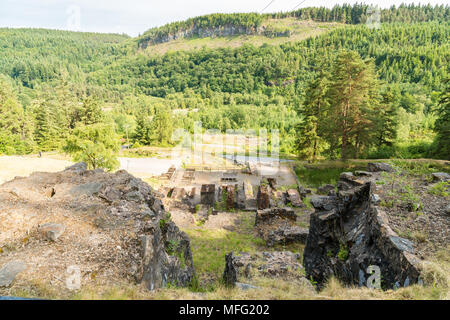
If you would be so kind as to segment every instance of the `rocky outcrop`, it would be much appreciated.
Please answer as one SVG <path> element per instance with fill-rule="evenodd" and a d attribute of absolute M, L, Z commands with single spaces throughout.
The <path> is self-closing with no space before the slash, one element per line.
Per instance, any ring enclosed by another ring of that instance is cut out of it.
<path fill-rule="evenodd" d="M 224 272 L 223 277 L 224 284 L 228 287 L 234 287 L 237 281 L 237 272 L 238 272 L 235 261 L 235 257 L 231 251 L 231 253 L 225 255 L 225 268 Z"/>
<path fill-rule="evenodd" d="M 341 173 L 340 178 L 337 184 L 338 189 L 341 190 L 348 190 L 353 188 L 354 187 L 360 186 L 364 184 L 365 183 L 361 180 L 351 172 L 345 172 Z"/>
<path fill-rule="evenodd" d="M 447 173 L 442 172 L 438 172 L 436 173 L 432 173 L 433 178 L 433 182 L 446 182 L 450 181 L 450 175 Z"/>
<path fill-rule="evenodd" d="M 312 193 L 311 189 L 305 188 L 299 184 L 298 185 L 298 190 L 301 197 L 301 199 L 303 199 L 312 194 Z"/>
<path fill-rule="evenodd" d="M 193 27 L 172 33 L 158 33 L 142 37 L 139 41 L 138 44 L 141 49 L 144 49 L 151 45 L 173 41 L 181 39 L 196 37 L 201 38 L 212 37 L 210 38 L 219 37 L 226 37 L 238 35 L 263 35 L 270 38 L 279 37 L 291 37 L 291 31 L 287 29 L 285 30 L 276 30 L 272 28 L 263 27 L 256 28 L 252 26 L 249 27 L 229 24 L 218 27 L 201 27 L 194 25 Z"/>
<path fill-rule="evenodd" d="M 266 209 L 270 207 L 270 187 L 267 185 L 260 185 L 258 190 L 257 199 L 257 206 L 258 210 L 262 210 Z"/>
<path fill-rule="evenodd" d="M 296 225 L 297 216 L 292 208 L 270 208 L 263 210 L 258 210 L 256 216 L 255 223 L 255 227 L 260 237 L 265 240 L 267 246 L 272 246 L 280 244 L 285 245 L 291 243 L 305 243 L 308 235 L 308 230 L 300 227 Z"/>
<path fill-rule="evenodd" d="M 241 26 L 227 25 L 219 27 L 214 27 L 206 28 L 194 26 L 194 27 L 173 33 L 162 33 L 155 36 L 150 36 L 139 40 L 139 48 L 144 49 L 151 45 L 168 42 L 180 39 L 196 37 L 202 38 L 211 37 L 223 37 L 246 34 L 249 35 L 253 34 L 257 34 L 259 32 L 254 28 L 248 28 Z"/>
<path fill-rule="evenodd" d="M 84 277 L 82 281 L 86 283 L 95 277 L 97 281 L 108 281 L 112 278 L 143 283 L 150 290 L 164 287 L 169 284 L 183 286 L 187 285 L 195 277 L 189 238 L 172 222 L 161 201 L 161 195 L 144 182 L 122 170 L 112 173 L 106 173 L 101 170 L 87 170 L 86 165 L 81 163 L 55 173 L 33 173 L 30 177 L 13 180 L 0 186 L 1 211 L 13 212 L 20 206 L 23 221 L 28 221 L 24 231 L 17 229 L 14 233 L 22 233 L 27 242 L 26 251 L 19 248 L 15 251 L 15 255 L 23 260 L 28 259 L 36 264 L 47 265 L 50 258 L 55 269 L 45 273 L 32 268 L 27 272 L 28 282 L 38 276 L 42 278 L 55 276 L 62 278 L 66 273 L 66 266 L 75 263 L 86 274 L 95 274 L 91 277 Z M 12 275 L 18 268 L 1 269 L 3 274 Z M 13 242 L 16 237 L 13 232 L 6 234 L 6 240 Z M 10 193 L 14 189 L 21 195 L 20 202 Z M 0 259 L 1 265 L 7 263 L 8 257 L 1 254 Z M 44 245 L 52 254 L 42 254 L 41 249 Z M 50 199 L 48 190 L 53 190 Z"/>
<path fill-rule="evenodd" d="M 371 172 L 378 172 L 382 171 L 387 172 L 394 172 L 394 171 L 393 167 L 389 164 L 387 163 L 377 162 L 375 163 L 369 163 L 368 166 L 368 171 Z"/>
<path fill-rule="evenodd" d="M 349 181 L 356 181 L 349 175 L 343 175 L 341 180 L 346 183 L 340 188 L 336 197 L 314 197 L 310 200 L 316 210 L 311 216 L 309 233 L 303 259 L 307 278 L 312 277 L 318 284 L 320 288 L 328 278 L 333 275 L 345 283 L 351 285 L 366 285 L 369 277 L 370 266 L 376 266 L 380 268 L 383 288 L 392 288 L 418 282 L 420 274 L 420 266 L 419 261 L 414 254 L 414 249 L 411 242 L 400 237 L 390 228 L 386 214 L 372 203 L 373 193 L 375 189 L 375 184 L 370 182 L 348 189 Z"/>
<path fill-rule="evenodd" d="M 303 207 L 305 206 L 302 201 L 300 195 L 298 191 L 294 189 L 289 189 L 287 192 L 287 201 L 294 207 Z"/>
<path fill-rule="evenodd" d="M 283 224 L 277 228 L 271 231 L 269 231 L 265 237 L 267 246 L 273 246 L 279 244 L 285 245 L 291 243 L 300 243 L 305 244 L 307 240 L 308 234 L 309 233 L 308 229 L 299 227 L 294 225 Z"/>
<path fill-rule="evenodd" d="M 143 262 L 142 267 L 137 276 L 140 282 L 144 283 L 148 289 L 152 290 L 158 288 L 162 288 L 169 284 L 179 285 L 183 286 L 191 282 L 194 274 L 193 263 L 190 247 L 190 241 L 186 234 L 180 232 L 173 222 L 163 224 L 160 223 L 160 228 L 154 225 L 147 229 L 147 234 L 141 236 Z"/>
<path fill-rule="evenodd" d="M 327 184 L 322 186 L 317 189 L 317 193 L 323 195 L 328 195 L 330 192 L 335 190 L 335 186 L 330 184 Z"/>
<path fill-rule="evenodd" d="M 114 174 L 102 174 L 110 183 L 101 183 L 102 177 L 98 177 L 102 186 L 97 195 L 103 199 L 107 199 L 107 203 L 112 203 L 108 210 L 111 214 L 115 214 L 137 220 L 137 234 L 140 244 L 138 252 L 141 259 L 137 262 L 138 267 L 134 276 L 138 282 L 144 283 L 148 289 L 162 288 L 169 284 L 183 286 L 188 284 L 194 276 L 194 271 L 189 239 L 185 233 L 180 231 L 167 214 L 161 200 L 156 192 L 147 184 L 124 171 L 119 171 Z M 184 188 L 175 193 L 177 198 L 185 195 Z"/>

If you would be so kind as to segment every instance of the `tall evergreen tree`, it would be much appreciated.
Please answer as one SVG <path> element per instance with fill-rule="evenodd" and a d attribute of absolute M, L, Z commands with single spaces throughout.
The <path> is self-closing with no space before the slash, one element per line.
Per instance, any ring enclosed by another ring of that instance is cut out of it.
<path fill-rule="evenodd" d="M 319 73 L 315 80 L 310 82 L 306 90 L 303 108 L 301 110 L 301 115 L 303 116 L 303 120 L 297 125 L 296 130 L 297 139 L 296 144 L 297 151 L 300 158 L 313 162 L 319 159 L 323 150 L 325 149 L 325 141 L 323 138 L 323 121 L 329 104 L 327 100 L 328 81 L 328 76 L 322 64 L 319 69 Z"/>
<path fill-rule="evenodd" d="M 380 103 L 377 108 L 375 108 L 372 114 L 372 120 L 375 125 L 375 129 L 374 131 L 375 137 L 374 137 L 377 144 L 379 146 L 383 145 L 392 146 L 397 137 L 398 123 L 399 93 L 397 89 L 389 86 L 385 91 L 381 93 L 381 99 Z"/>
<path fill-rule="evenodd" d="M 372 111 L 372 107 L 376 99 L 377 87 L 377 81 L 373 61 L 369 60 L 364 61 L 356 51 L 340 51 L 333 65 L 331 75 L 330 88 L 328 92 L 328 97 L 330 105 L 329 111 L 327 115 L 327 136 L 331 141 L 330 145 L 339 145 L 341 152 L 341 159 L 346 159 L 352 156 L 356 156 L 362 149 L 370 143 L 369 138 L 369 129 L 372 124 L 370 120 L 369 116 Z"/>
<path fill-rule="evenodd" d="M 440 103 L 439 107 L 437 111 L 438 118 L 435 124 L 435 130 L 437 134 L 435 142 L 435 148 L 434 153 L 440 158 L 450 160 L 450 81 L 448 78 L 446 81 L 446 89 L 442 93 L 440 97 Z"/>
<path fill-rule="evenodd" d="M 134 135 L 134 141 L 144 145 L 148 145 L 151 143 L 150 126 L 150 122 L 146 114 L 141 113 L 136 116 L 136 127 Z"/>
<path fill-rule="evenodd" d="M 64 151 L 72 155 L 74 161 L 85 161 L 90 169 L 103 168 L 110 170 L 113 170 L 119 167 L 119 162 L 115 154 L 119 151 L 120 147 L 119 139 L 113 127 L 109 125 L 101 124 L 91 124 L 93 125 L 80 126 L 76 128 L 71 136 L 69 136 L 64 147 Z"/>
<path fill-rule="evenodd" d="M 85 125 L 90 125 L 94 124 L 99 123 L 103 120 L 104 115 L 103 114 L 102 106 L 98 100 L 92 97 L 87 97 L 89 98 L 84 99 L 82 107 L 80 111 L 80 121 Z"/>
<path fill-rule="evenodd" d="M 168 110 L 162 106 L 156 109 L 156 113 L 151 123 L 151 127 L 152 135 L 154 141 L 160 144 L 170 144 L 173 130 L 173 121 L 172 116 L 170 110 Z"/>

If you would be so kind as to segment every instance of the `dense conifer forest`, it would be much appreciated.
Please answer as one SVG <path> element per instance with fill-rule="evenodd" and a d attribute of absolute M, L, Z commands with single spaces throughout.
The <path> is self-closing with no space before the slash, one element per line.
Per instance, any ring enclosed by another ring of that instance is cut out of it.
<path fill-rule="evenodd" d="M 181 127 L 193 133 L 194 121 L 202 121 L 204 129 L 216 128 L 224 132 L 230 129 L 280 129 L 281 151 L 310 161 L 339 158 L 411 158 L 428 157 L 449 159 L 448 70 L 450 55 L 449 6 L 405 5 L 380 10 L 380 28 L 372 28 L 366 24 L 369 9 L 367 5 L 357 4 L 323 8 L 307 8 L 292 12 L 269 14 L 218 14 L 199 17 L 149 30 L 140 37 L 132 38 L 125 35 L 84 33 L 38 29 L 0 29 L 0 154 L 23 154 L 75 147 L 74 141 L 89 140 L 88 132 L 124 140 L 127 136 L 135 146 L 151 145 L 170 146 L 177 142 L 171 139 L 172 129 Z M 202 49 L 161 54 L 152 53 L 152 44 L 143 51 L 139 44 L 195 27 L 218 28 L 231 25 L 256 30 L 268 19 L 282 19 L 286 18 L 324 22 L 340 22 L 340 26 L 315 37 L 279 45 L 245 45 L 235 48 Z M 182 109 L 187 112 L 173 112 Z"/>

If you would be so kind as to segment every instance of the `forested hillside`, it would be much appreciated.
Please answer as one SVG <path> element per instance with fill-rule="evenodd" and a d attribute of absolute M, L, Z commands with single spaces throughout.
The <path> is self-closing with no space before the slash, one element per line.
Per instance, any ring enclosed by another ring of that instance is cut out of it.
<path fill-rule="evenodd" d="M 60 78 L 65 71 L 73 80 L 81 80 L 83 74 L 102 68 L 106 58 L 119 55 L 119 47 L 115 45 L 129 38 L 123 35 L 69 32 L 40 29 L 0 29 L 0 46 L 2 54 L 0 56 L 0 73 L 7 75 L 14 79 L 20 80 L 25 87 L 32 87 L 38 83 L 46 82 Z"/>
<path fill-rule="evenodd" d="M 0 153 L 10 154 L 62 149 L 73 134 L 80 134 L 82 126 L 96 126 L 96 132 L 110 132 L 102 127 L 112 126 L 119 137 L 128 137 L 137 145 L 172 145 L 171 134 L 173 128 L 182 127 L 192 132 L 194 121 L 201 120 L 204 128 L 231 129 L 279 129 L 282 136 L 281 151 L 313 161 L 323 158 L 350 157 L 429 157 L 446 158 L 450 156 L 442 145 L 448 125 L 446 94 L 450 53 L 449 6 L 404 6 L 381 10 L 381 28 L 370 28 L 364 24 L 368 5 L 344 6 L 332 8 L 306 8 L 295 12 L 266 15 L 251 14 L 211 15 L 153 29 L 135 40 L 121 35 L 105 35 L 43 30 L 0 29 L 0 71 L 1 75 L 0 112 L 4 115 L 0 123 Z M 297 19 L 344 23 L 316 37 L 284 44 L 255 46 L 247 44 L 236 48 L 222 48 L 172 52 L 162 55 L 140 50 L 143 39 L 154 39 L 200 25 L 205 28 L 232 25 L 248 28 L 257 28 L 268 19 Z M 358 116 L 348 120 L 356 123 L 344 137 L 332 133 L 343 129 L 343 124 L 325 121 L 342 113 L 339 91 L 354 86 L 359 87 L 358 95 L 346 97 Z M 354 77 L 354 83 L 336 82 L 337 75 L 343 76 L 343 65 L 347 66 L 348 76 Z M 179 108 L 188 112 L 174 113 Z M 316 141 L 312 147 L 308 141 Z"/>
<path fill-rule="evenodd" d="M 357 24 L 366 23 L 370 15 L 374 13 L 374 8 L 363 3 L 351 5 L 337 5 L 332 8 L 320 7 L 311 7 L 299 9 L 291 12 L 286 12 L 270 14 L 247 13 L 227 14 L 213 14 L 189 19 L 185 21 L 172 23 L 158 28 L 151 29 L 144 33 L 139 39 L 139 45 L 144 48 L 151 44 L 166 42 L 180 38 L 187 38 L 195 36 L 204 37 L 220 34 L 222 35 L 251 34 L 261 33 L 271 37 L 275 33 L 289 36 L 289 28 L 274 30 L 271 27 L 260 29 L 268 18 L 279 19 L 293 17 L 299 20 L 311 20 L 321 22 L 338 22 L 346 24 Z M 445 21 L 449 13 L 449 8 L 443 5 L 434 7 L 430 5 L 426 6 L 406 5 L 402 5 L 380 10 L 380 22 L 401 22 L 405 23 L 435 21 Z"/>

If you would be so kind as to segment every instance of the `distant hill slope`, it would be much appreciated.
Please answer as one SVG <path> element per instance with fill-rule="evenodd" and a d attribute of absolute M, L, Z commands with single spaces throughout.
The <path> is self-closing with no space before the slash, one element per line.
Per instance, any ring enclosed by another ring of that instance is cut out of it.
<path fill-rule="evenodd" d="M 305 21 L 292 18 L 286 18 L 282 19 L 269 19 L 264 24 L 266 30 L 272 30 L 270 35 L 262 33 L 254 34 L 235 34 L 230 31 L 232 34 L 225 36 L 210 35 L 206 37 L 197 36 L 187 38 L 181 37 L 170 41 L 142 46 L 139 47 L 147 54 L 164 54 L 168 52 L 198 50 L 204 48 L 216 49 L 217 48 L 236 48 L 246 44 L 250 44 L 258 47 L 264 44 L 274 45 L 278 45 L 289 42 L 297 42 L 306 39 L 310 37 L 314 37 L 339 27 L 346 26 L 341 23 Z"/>
<path fill-rule="evenodd" d="M 92 33 L 75 32 L 43 29 L 22 29 L 0 28 L 0 46 L 1 50 L 0 61 L 0 74 L 6 74 L 12 78 L 20 80 L 26 87 L 32 87 L 38 82 L 46 82 L 60 77 L 63 72 L 72 78 L 82 78 L 83 73 L 94 71 L 103 66 L 103 60 L 118 55 L 120 49 L 117 45 L 129 39 L 127 35 Z"/>
<path fill-rule="evenodd" d="M 379 29 L 370 29 L 363 25 L 350 26 L 335 29 L 325 34 L 300 41 L 274 46 L 242 46 L 238 48 L 226 48 L 191 51 L 178 51 L 171 54 L 149 56 L 138 54 L 126 56 L 107 67 L 89 74 L 89 82 L 113 90 L 125 91 L 134 88 L 139 93 L 152 96 L 164 97 L 176 92 L 185 92 L 192 90 L 206 97 L 211 96 L 211 92 L 222 92 L 240 94 L 264 93 L 266 95 L 281 94 L 285 97 L 297 96 L 305 82 L 311 78 L 316 61 L 321 58 L 331 61 L 334 52 L 342 49 L 355 50 L 365 58 L 374 58 L 380 78 L 389 83 L 401 83 L 426 88 L 426 92 L 440 89 L 442 79 L 446 78 L 449 58 L 448 51 L 449 23 L 428 22 L 412 24 L 382 24 Z M 292 89 L 279 89 L 280 87 L 288 87 Z M 169 48 L 171 44 L 162 44 Z"/>
<path fill-rule="evenodd" d="M 375 22 L 385 23 L 400 22 L 404 23 L 437 21 L 441 22 L 447 20 L 449 15 L 449 7 L 444 5 L 432 7 L 431 5 L 401 5 L 397 7 L 393 6 L 387 9 L 378 9 L 366 4 L 358 3 L 351 6 L 346 4 L 337 5 L 332 8 L 314 7 L 303 8 L 295 11 L 268 14 L 248 13 L 238 13 L 228 14 L 218 13 L 201 16 L 182 21 L 170 23 L 160 27 L 150 29 L 138 38 L 138 47 L 144 49 L 150 46 L 182 39 L 223 37 L 231 37 L 240 35 L 255 36 L 261 36 L 269 38 L 280 37 L 290 37 L 294 31 L 292 27 L 275 21 L 290 18 L 301 21 L 334 22 L 345 24 L 361 24 Z"/>

